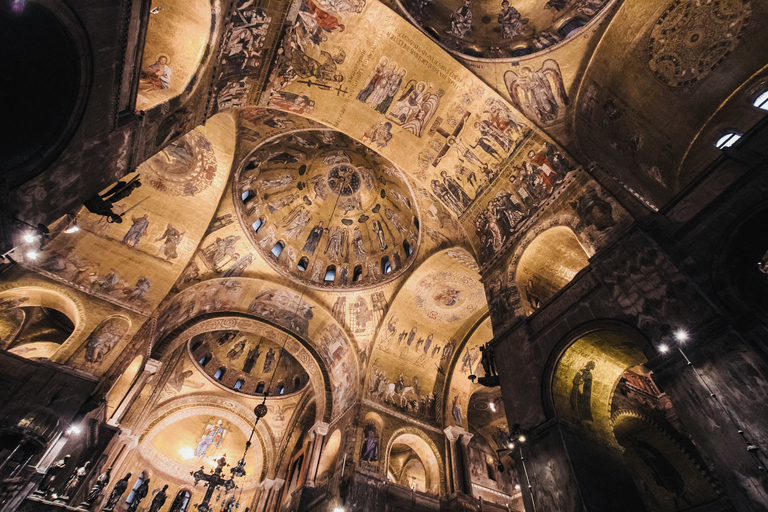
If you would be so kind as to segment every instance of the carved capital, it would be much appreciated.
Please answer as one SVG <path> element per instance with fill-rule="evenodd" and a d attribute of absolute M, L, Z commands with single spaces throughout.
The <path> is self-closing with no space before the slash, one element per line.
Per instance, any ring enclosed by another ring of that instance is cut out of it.
<path fill-rule="evenodd" d="M 151 358 L 146 361 L 145 366 L 145 371 L 149 372 L 150 374 L 154 374 L 162 367 L 162 363 L 158 360 L 152 359 Z"/>
<path fill-rule="evenodd" d="M 285 482 L 285 480 L 281 479 L 275 479 L 273 482 L 275 491 L 279 491 L 281 489 Z"/>
<path fill-rule="evenodd" d="M 455 443 L 461 435 L 468 433 L 463 429 L 456 426 L 450 426 L 444 429 L 444 433 L 451 443 Z"/>
<path fill-rule="evenodd" d="M 327 435 L 329 428 L 329 424 L 325 422 L 320 421 L 320 422 L 315 423 L 313 427 L 312 428 L 312 432 L 319 435 L 323 436 Z"/>
<path fill-rule="evenodd" d="M 463 432 L 460 439 L 462 442 L 466 447 L 474 435 L 465 431 L 466 432 Z"/>
<path fill-rule="evenodd" d="M 261 489 L 264 490 L 271 490 L 274 484 L 274 480 L 268 479 L 264 479 L 260 484 Z"/>

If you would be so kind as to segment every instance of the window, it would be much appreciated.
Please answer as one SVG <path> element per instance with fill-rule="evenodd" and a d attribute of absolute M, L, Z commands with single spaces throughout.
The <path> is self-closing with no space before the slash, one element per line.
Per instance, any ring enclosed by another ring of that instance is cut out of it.
<path fill-rule="evenodd" d="M 193 345 L 192 343 L 191 350 L 192 352 L 196 351 L 202 344 L 202 340 L 197 340 Z"/>
<path fill-rule="evenodd" d="M 218 369 L 214 375 L 214 378 L 218 380 L 221 380 L 225 373 L 226 369 L 223 367 L 222 367 Z"/>
<path fill-rule="evenodd" d="M 125 502 L 129 504 L 133 502 L 135 492 L 141 485 L 143 483 L 147 476 L 146 472 L 142 471 L 142 472 L 137 479 L 136 482 L 128 496 Z"/>
<path fill-rule="evenodd" d="M 273 247 L 271 250 L 272 255 L 278 258 L 282 252 L 284 248 L 284 246 L 283 242 L 277 242 Z"/>
<path fill-rule="evenodd" d="M 752 105 L 763 110 L 768 110 L 768 90 L 762 92 L 754 101 Z"/>
<path fill-rule="evenodd" d="M 384 256 L 381 260 L 382 274 L 387 274 L 391 272 L 392 270 L 391 264 L 390 264 L 388 256 Z"/>
<path fill-rule="evenodd" d="M 234 387 L 234 389 L 239 390 L 241 389 L 244 383 L 244 380 L 242 379 L 238 379 L 235 384 Z"/>
<path fill-rule="evenodd" d="M 330 265 L 327 269 L 324 277 L 324 281 L 327 282 L 334 282 L 335 280 L 335 276 L 336 272 L 335 267 L 334 265 Z"/>
<path fill-rule="evenodd" d="M 262 381 L 258 383 L 256 388 L 255 391 L 256 394 L 260 394 L 263 393 L 265 385 L 265 383 L 266 382 Z"/>
<path fill-rule="evenodd" d="M 257 168 L 257 166 L 256 161 L 251 160 L 245 167 L 245 170 L 252 170 Z"/>
<path fill-rule="evenodd" d="M 362 267 L 361 265 L 357 265 L 354 269 L 353 276 L 353 282 L 355 282 L 359 281 L 362 277 Z"/>
<path fill-rule="evenodd" d="M 168 512 L 186 512 L 188 507 L 191 495 L 188 491 L 180 490 L 176 496 Z"/>
<path fill-rule="evenodd" d="M 420 229 L 420 225 L 419 221 L 417 217 L 415 217 L 413 218 L 414 226 L 415 226 L 417 231 Z"/>
<path fill-rule="evenodd" d="M 212 354 L 206 354 L 199 360 L 199 364 L 204 367 L 210 362 L 212 356 L 210 355 Z"/>
<path fill-rule="evenodd" d="M 579 31 L 579 29 L 585 25 L 585 21 L 578 19 L 572 19 L 566 23 L 560 28 L 559 33 L 563 38 L 567 38 Z"/>
<path fill-rule="evenodd" d="M 261 228 L 263 227 L 264 223 L 263 219 L 259 218 L 252 225 L 254 232 L 258 233 Z"/>
<path fill-rule="evenodd" d="M 246 190 L 248 191 L 244 191 L 241 195 L 242 203 L 246 203 L 255 196 L 255 193 L 251 190 Z"/>
<path fill-rule="evenodd" d="M 410 245 L 407 240 L 404 240 L 403 243 L 403 247 L 407 257 L 411 255 L 412 255 L 413 251 Z"/>
<path fill-rule="evenodd" d="M 299 261 L 297 265 L 297 269 L 301 271 L 305 271 L 308 267 L 309 262 L 307 257 L 302 257 Z"/>
<path fill-rule="evenodd" d="M 301 381 L 300 377 L 296 376 L 294 380 L 294 391 L 297 391 L 301 386 Z"/>
<path fill-rule="evenodd" d="M 284 394 L 285 388 L 283 383 L 281 382 L 279 382 L 276 389 L 276 393 L 277 395 L 281 395 Z"/>
<path fill-rule="evenodd" d="M 730 147 L 740 139 L 742 134 L 731 131 L 719 138 L 715 145 L 717 149 L 722 149 Z"/>

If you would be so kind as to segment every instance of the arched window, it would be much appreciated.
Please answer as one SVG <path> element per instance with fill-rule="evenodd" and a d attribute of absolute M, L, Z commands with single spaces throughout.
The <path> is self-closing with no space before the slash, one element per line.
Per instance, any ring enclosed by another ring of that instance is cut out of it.
<path fill-rule="evenodd" d="M 203 342 L 202 340 L 198 340 L 194 343 L 192 344 L 191 349 L 192 352 L 196 351 L 202 344 Z"/>
<path fill-rule="evenodd" d="M 211 354 L 206 354 L 199 360 L 199 364 L 204 367 L 209 363 L 212 357 Z"/>
<path fill-rule="evenodd" d="M 411 254 L 412 256 L 413 251 L 410 245 L 407 240 L 404 240 L 403 243 L 403 247 L 406 254 L 406 257 L 409 257 Z"/>
<path fill-rule="evenodd" d="M 327 282 L 335 282 L 336 270 L 334 265 L 329 265 L 331 266 L 328 266 L 324 277 L 324 281 Z"/>
<path fill-rule="evenodd" d="M 302 257 L 299 261 L 297 265 L 297 269 L 301 271 L 305 271 L 308 267 L 309 262 L 307 257 Z"/>
<path fill-rule="evenodd" d="M 241 389 L 244 383 L 244 380 L 242 379 L 238 379 L 235 384 L 234 387 L 234 389 L 239 390 Z"/>
<path fill-rule="evenodd" d="M 255 233 L 258 233 L 260 229 L 264 226 L 264 222 L 263 219 L 259 218 L 252 224 L 252 227 Z"/>
<path fill-rule="evenodd" d="M 252 170 L 257 168 L 257 162 L 254 160 L 251 161 L 247 163 L 245 167 L 245 170 Z"/>
<path fill-rule="evenodd" d="M 353 276 L 353 282 L 355 282 L 359 281 L 362 277 L 362 267 L 361 265 L 357 265 L 354 269 Z"/>
<path fill-rule="evenodd" d="M 128 504 L 132 503 L 134 498 L 135 492 L 141 485 L 147 477 L 146 472 L 142 471 L 135 483 L 125 502 Z"/>
<path fill-rule="evenodd" d="M 414 226 L 415 226 L 417 231 L 420 229 L 420 225 L 419 221 L 417 217 L 415 217 L 413 218 Z"/>
<path fill-rule="evenodd" d="M 301 386 L 301 381 L 300 377 L 296 376 L 294 380 L 294 391 L 297 391 Z"/>
<path fill-rule="evenodd" d="M 245 190 L 241 195 L 242 202 L 245 204 L 246 203 L 254 197 L 255 197 L 255 193 L 251 190 Z"/>
<path fill-rule="evenodd" d="M 223 367 L 220 367 L 216 372 L 214 375 L 214 378 L 218 380 L 221 380 L 224 375 L 226 371 L 227 370 Z"/>
<path fill-rule="evenodd" d="M 278 241 L 273 247 L 271 250 L 272 255 L 276 257 L 276 258 L 279 257 L 282 252 L 284 248 L 284 243 L 280 241 Z"/>
<path fill-rule="evenodd" d="M 381 264 L 382 272 L 383 274 L 387 274 L 391 272 L 392 270 L 391 264 L 390 264 L 388 256 L 383 256 L 381 260 Z"/>
<path fill-rule="evenodd" d="M 284 386 L 283 382 L 279 382 L 276 389 L 276 393 L 277 395 L 281 395 L 284 394 L 285 390 L 285 386 Z"/>
<path fill-rule="evenodd" d="M 191 496 L 189 492 L 184 490 L 180 490 L 177 494 L 168 512 L 186 512 L 190 501 Z"/>
<path fill-rule="evenodd" d="M 763 110 L 768 110 L 768 89 L 759 94 L 753 103 L 753 107 L 754 106 Z"/>
<path fill-rule="evenodd" d="M 265 386 L 265 382 L 264 381 L 260 381 L 257 385 L 255 392 L 257 394 L 262 394 L 264 391 Z"/>
<path fill-rule="evenodd" d="M 568 38 L 575 33 L 582 27 L 587 23 L 583 20 L 579 19 L 572 19 L 565 23 L 559 30 L 560 35 L 564 38 Z"/>
<path fill-rule="evenodd" d="M 715 148 L 722 149 L 730 147 L 735 143 L 741 138 L 742 134 L 732 131 L 722 135 L 715 144 Z"/>

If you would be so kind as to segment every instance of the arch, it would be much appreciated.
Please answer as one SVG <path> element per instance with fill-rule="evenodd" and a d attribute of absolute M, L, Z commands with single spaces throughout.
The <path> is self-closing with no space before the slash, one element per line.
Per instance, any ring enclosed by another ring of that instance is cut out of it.
<path fill-rule="evenodd" d="M 319 485 L 331 478 L 334 473 L 337 463 L 338 454 L 341 443 L 341 431 L 337 429 L 329 436 L 328 436 L 319 459 L 316 480 L 316 485 Z"/>
<path fill-rule="evenodd" d="M 131 362 L 112 387 L 107 393 L 105 397 L 107 401 L 106 419 L 110 419 L 121 403 L 127 394 L 130 388 L 143 365 L 144 359 L 143 355 L 137 355 Z"/>
<path fill-rule="evenodd" d="M 168 512 L 187 512 L 190 502 L 192 496 L 190 491 L 186 489 L 182 488 L 177 492 L 176 496 L 173 501 L 172 501 Z"/>
<path fill-rule="evenodd" d="M 212 52 L 206 51 L 215 35 L 215 14 L 211 3 L 207 0 L 172 0 L 163 3 L 161 11 L 150 15 L 145 40 L 136 100 L 136 110 L 145 110 L 167 101 L 194 86 L 204 57 L 209 56 Z"/>
<path fill-rule="evenodd" d="M 645 363 L 648 359 L 645 353 L 651 349 L 644 336 L 626 323 L 607 321 L 593 322 L 575 330 L 565 338 L 551 354 L 543 378 L 544 405 L 548 415 L 556 416 L 607 437 L 611 442 L 615 442 L 611 424 L 611 404 L 614 391 L 625 369 Z"/>
<path fill-rule="evenodd" d="M 544 231 L 534 238 L 527 246 L 522 253 L 514 271 L 517 286 L 522 298 L 526 313 L 531 314 L 566 285 L 584 268 L 589 264 L 589 256 L 571 228 L 566 226 L 555 226 Z"/>
<path fill-rule="evenodd" d="M 404 445 L 414 454 L 407 454 L 405 462 L 415 455 L 423 467 L 425 479 L 423 491 L 438 496 L 444 488 L 444 469 L 440 455 L 434 443 L 424 433 L 417 429 L 409 427 L 405 427 L 398 430 L 393 433 L 388 443 L 383 467 L 388 473 L 390 468 L 393 445 Z M 399 481 L 403 471 L 397 476 Z"/>

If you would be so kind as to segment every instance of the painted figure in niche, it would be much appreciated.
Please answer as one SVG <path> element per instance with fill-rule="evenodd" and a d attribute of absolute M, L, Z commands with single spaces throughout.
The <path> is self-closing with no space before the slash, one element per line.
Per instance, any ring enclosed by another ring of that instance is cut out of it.
<path fill-rule="evenodd" d="M 226 331 L 223 335 L 219 336 L 219 337 L 216 341 L 219 346 L 223 346 L 227 344 L 233 340 L 237 336 L 236 332 L 230 331 Z"/>
<path fill-rule="evenodd" d="M 346 229 L 339 226 L 336 226 L 330 229 L 327 243 L 323 254 L 328 254 L 330 250 L 330 259 L 333 261 L 337 261 L 346 256 L 347 241 L 347 233 Z"/>
<path fill-rule="evenodd" d="M 274 349 L 270 348 L 265 357 L 265 360 L 263 368 L 263 373 L 269 373 L 272 371 L 272 367 L 275 359 L 275 353 Z"/>
<path fill-rule="evenodd" d="M 364 242 L 360 228 L 356 226 L 353 234 L 352 243 L 355 253 L 355 257 L 356 261 L 365 260 L 367 256 L 364 245 Z"/>
<path fill-rule="evenodd" d="M 181 232 L 170 225 L 172 224 L 167 224 L 166 231 L 155 241 L 159 241 L 163 240 L 163 243 L 160 248 L 160 252 L 164 254 L 167 261 L 169 261 L 178 257 L 177 250 L 178 245 L 183 238 L 185 232 Z"/>
<path fill-rule="evenodd" d="M 258 359 L 260 355 L 260 344 L 253 348 L 249 350 L 249 351 L 244 362 L 243 368 L 243 372 L 250 373 L 253 367 Z"/>
<path fill-rule="evenodd" d="M 241 357 L 245 349 L 246 340 L 244 339 L 239 340 L 227 354 L 227 358 L 232 361 L 236 360 Z"/>
<path fill-rule="evenodd" d="M 286 223 L 282 226 L 287 229 L 284 232 L 286 238 L 298 238 L 301 233 L 311 219 L 311 216 L 308 210 L 302 206 L 297 210 L 288 215 L 286 219 Z"/>
<path fill-rule="evenodd" d="M 147 92 L 170 88 L 171 68 L 168 66 L 169 62 L 169 57 L 165 54 L 160 54 L 157 59 L 156 62 L 146 68 L 142 69 L 139 87 L 140 91 Z"/>
<path fill-rule="evenodd" d="M 366 331 L 368 323 L 371 321 L 371 314 L 367 304 L 363 296 L 358 296 L 354 303 L 350 306 L 350 328 L 353 332 L 362 333 Z"/>
<path fill-rule="evenodd" d="M 348 281 L 348 268 L 346 267 L 342 267 L 339 273 L 339 285 L 342 286 L 346 286 Z"/>
<path fill-rule="evenodd" d="M 218 237 L 213 243 L 203 249 L 203 254 L 209 261 L 214 271 L 220 272 L 222 267 L 226 264 L 237 259 L 235 249 L 235 245 L 241 236 L 233 235 L 229 235 L 223 239 Z"/>
<path fill-rule="evenodd" d="M 317 225 L 313 227 L 309 234 L 305 243 L 302 250 L 313 255 L 322 237 L 325 230 L 323 227 L 323 220 L 317 224 Z"/>
<path fill-rule="evenodd" d="M 463 421 L 461 407 L 461 399 L 459 395 L 455 395 L 452 402 L 452 415 L 455 422 L 457 426 L 463 426 Z"/>
<path fill-rule="evenodd" d="M 143 302 L 147 294 L 151 287 L 151 281 L 147 278 L 143 276 L 140 276 L 135 285 L 133 290 L 128 293 L 128 302 Z"/>
<path fill-rule="evenodd" d="M 321 261 L 316 261 L 313 267 L 310 279 L 312 281 L 319 281 L 325 276 L 324 263 Z"/>
<path fill-rule="evenodd" d="M 591 398 L 592 378 L 593 380 L 592 372 L 596 366 L 595 361 L 589 361 L 582 369 L 576 372 L 573 381 L 573 385 L 570 396 L 570 403 L 572 411 L 583 421 L 592 421 Z"/>
<path fill-rule="evenodd" d="M 71 499 L 74 492 L 81 481 L 87 474 L 87 467 L 91 463 L 87 461 L 82 467 L 76 469 L 71 475 L 65 485 L 64 489 L 60 494 L 62 495 L 62 499 L 67 500 Z"/>
<path fill-rule="evenodd" d="M 126 512 L 135 512 L 137 511 L 142 500 L 148 495 L 149 491 L 149 487 L 150 479 L 148 478 L 142 482 L 142 483 L 133 493 L 133 498 L 131 502 L 128 507 Z"/>
<path fill-rule="evenodd" d="M 467 39 L 471 36 L 473 16 L 472 11 L 472 4 L 471 0 L 464 0 L 464 4 L 455 11 L 451 16 L 451 27 L 449 33 L 459 38 Z"/>
<path fill-rule="evenodd" d="M 374 144 L 380 149 L 384 148 L 392 138 L 391 130 L 392 126 L 391 122 L 387 121 L 380 121 L 375 124 L 367 131 L 363 134 L 362 141 L 363 142 L 369 141 L 370 143 Z"/>
<path fill-rule="evenodd" d="M 399 215 L 393 210 L 389 208 L 385 208 L 385 217 L 390 220 L 397 230 L 401 233 L 406 233 L 406 229 L 404 227 L 402 223 Z"/>
<path fill-rule="evenodd" d="M 146 213 L 140 217 L 132 217 L 132 225 L 124 237 L 122 242 L 132 248 L 135 248 L 138 244 L 140 240 L 146 233 L 148 226 L 149 226 L 148 213 Z"/>
<path fill-rule="evenodd" d="M 376 235 L 381 251 L 385 251 L 388 247 L 387 243 L 386 243 L 384 231 L 381 224 L 378 220 L 372 220 L 372 229 Z"/>
<path fill-rule="evenodd" d="M 501 26 L 502 39 L 513 39 L 522 33 L 523 29 L 523 21 L 522 17 L 518 11 L 510 5 L 508 0 L 504 0 L 501 4 L 502 8 L 498 16 L 498 22 Z"/>
<path fill-rule="evenodd" d="M 165 485 L 155 496 L 152 500 L 150 507 L 148 512 L 159 512 L 159 511 L 167 500 L 167 496 L 166 491 L 168 489 L 168 485 Z"/>
<path fill-rule="evenodd" d="M 218 420 L 216 424 L 211 424 L 207 425 L 200 441 L 196 447 L 194 455 L 198 458 L 202 458 L 206 456 L 208 450 L 211 445 L 215 445 L 216 449 L 220 447 L 225 435 L 227 431 L 222 427 L 222 420 Z"/>
<path fill-rule="evenodd" d="M 299 194 L 285 194 L 278 198 L 273 198 L 270 202 L 266 203 L 270 213 L 274 213 L 280 210 L 285 207 L 290 205 L 299 198 Z"/>
<path fill-rule="evenodd" d="M 102 362 L 104 358 L 117 344 L 127 331 L 129 326 L 127 320 L 120 318 L 110 318 L 95 329 L 89 336 L 86 341 L 85 360 L 92 364 L 97 364 Z"/>
<path fill-rule="evenodd" d="M 406 86 L 405 90 L 394 104 L 388 118 L 420 138 L 424 129 L 436 111 L 439 105 L 440 99 L 444 93 L 442 89 L 436 94 L 427 91 L 427 82 L 411 80 Z"/>
<path fill-rule="evenodd" d="M 546 59 L 540 69 L 536 71 L 527 66 L 520 67 L 519 74 L 512 70 L 505 71 L 504 80 L 514 106 L 531 116 L 535 116 L 543 123 L 553 122 L 559 118 L 561 111 L 561 106 L 569 106 L 569 102 L 558 63 L 552 59 Z"/>
<path fill-rule="evenodd" d="M 293 179 L 290 174 L 285 174 L 271 179 L 263 179 L 259 181 L 260 187 L 263 190 L 267 191 L 272 190 L 276 190 L 284 188 L 288 186 L 292 183 Z"/>
<path fill-rule="evenodd" d="M 614 226 L 616 222 L 613 217 L 611 205 L 600 197 L 594 190 L 589 190 L 586 194 L 571 202 L 571 206 L 575 209 L 579 217 L 579 227 L 583 229 L 593 225 L 599 232 Z"/>
<path fill-rule="evenodd" d="M 378 446 L 379 444 L 377 427 L 374 421 L 368 421 L 363 431 L 364 439 L 361 454 L 361 459 L 367 461 L 373 462 L 378 461 Z"/>

